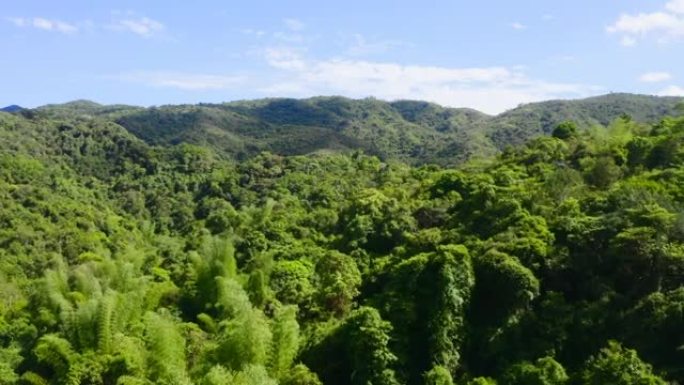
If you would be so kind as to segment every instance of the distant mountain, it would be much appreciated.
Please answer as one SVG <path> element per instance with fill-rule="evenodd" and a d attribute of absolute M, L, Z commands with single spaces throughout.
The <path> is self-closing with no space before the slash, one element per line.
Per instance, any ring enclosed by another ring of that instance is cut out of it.
<path fill-rule="evenodd" d="M 340 97 L 318 97 L 307 99 L 265 99 L 218 104 L 176 105 L 145 108 L 122 105 L 107 106 L 82 100 L 59 105 L 48 105 L 35 110 L 49 116 L 68 117 L 72 116 L 87 117 L 114 121 L 148 143 L 161 146 L 188 143 L 211 147 L 219 156 L 242 159 L 264 150 L 285 155 L 303 154 L 321 151 L 344 151 L 359 150 L 385 158 L 399 159 L 414 164 L 431 163 L 454 164 L 475 156 L 489 155 L 508 145 L 520 144 L 532 137 L 550 133 L 557 124 L 566 120 L 573 120 L 582 128 L 607 124 L 621 116 L 628 116 L 637 121 L 650 122 L 675 113 L 683 98 L 622 94 L 611 94 L 579 100 L 559 100 L 522 105 L 494 117 L 468 108 L 448 108 L 422 101 L 407 101 L 386 102 L 371 98 L 356 100 Z"/>
<path fill-rule="evenodd" d="M 484 129 L 488 138 L 499 148 L 509 145 L 521 144 L 531 137 L 550 133 L 559 122 L 570 120 L 576 122 L 580 127 L 584 128 L 596 125 L 606 125 L 621 116 L 628 116 L 636 121 L 647 123 L 656 121 L 667 115 L 672 115 L 680 113 L 679 107 L 684 99 L 680 97 L 663 97 L 621 93 L 613 93 L 605 95 L 576 100 L 558 100 L 527 104 L 503 113 L 487 121 Z"/>
<path fill-rule="evenodd" d="M 24 109 L 24 108 L 18 105 L 9 105 L 0 109 L 0 111 L 5 112 L 11 113 L 18 112 Z"/>

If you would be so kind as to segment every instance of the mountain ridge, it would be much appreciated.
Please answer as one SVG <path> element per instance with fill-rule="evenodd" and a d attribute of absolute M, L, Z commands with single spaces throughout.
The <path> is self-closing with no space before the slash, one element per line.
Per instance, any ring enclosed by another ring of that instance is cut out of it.
<path fill-rule="evenodd" d="M 387 159 L 396 159 L 415 164 L 435 163 L 454 164 L 478 156 L 488 156 L 510 145 L 518 145 L 536 136 L 549 134 L 559 122 L 571 120 L 584 129 L 599 125 L 605 125 L 622 116 L 644 123 L 651 123 L 665 116 L 676 114 L 683 98 L 619 93 L 612 93 L 583 99 L 555 100 L 524 104 L 497 115 L 489 115 L 473 109 L 445 107 L 435 103 L 415 100 L 400 100 L 388 102 L 373 98 L 353 99 L 337 96 L 321 96 L 304 99 L 273 98 L 216 103 L 185 104 L 144 107 L 121 105 L 108 105 L 82 100 L 39 107 L 34 110 L 55 117 L 95 117 L 115 122 L 149 144 L 165 146 L 186 143 L 208 146 L 221 156 L 242 159 L 263 151 L 286 155 L 295 155 L 330 150 L 358 150 Z"/>
<path fill-rule="evenodd" d="M 24 109 L 24 108 L 18 105 L 14 104 L 10 105 L 0 108 L 0 111 L 5 112 L 12 113 L 20 111 Z"/>

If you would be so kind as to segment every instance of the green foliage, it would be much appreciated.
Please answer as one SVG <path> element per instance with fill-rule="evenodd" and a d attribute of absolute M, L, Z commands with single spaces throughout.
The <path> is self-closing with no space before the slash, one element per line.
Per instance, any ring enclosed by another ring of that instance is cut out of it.
<path fill-rule="evenodd" d="M 273 325 L 272 329 L 273 337 L 272 349 L 270 361 L 270 369 L 276 378 L 283 378 L 293 363 L 298 353 L 299 345 L 299 326 L 296 319 L 297 307 L 290 306 L 279 309 L 273 321 Z"/>
<path fill-rule="evenodd" d="M 453 385 L 453 380 L 450 373 L 448 369 L 447 369 L 442 366 L 435 366 L 429 371 L 425 373 L 424 378 L 425 376 L 424 383 L 426 385 Z"/>
<path fill-rule="evenodd" d="M 505 372 L 503 376 L 502 383 L 513 385 L 559 385 L 567 383 L 568 377 L 563 367 L 551 357 L 545 357 L 537 360 L 534 364 L 527 362 L 518 363 L 514 365 Z"/>
<path fill-rule="evenodd" d="M 370 307 L 362 307 L 352 312 L 344 322 L 331 330 L 323 337 L 321 341 L 317 341 L 305 351 L 303 356 L 305 364 L 316 372 L 325 384 L 350 384 L 354 385 L 371 383 L 382 385 L 391 385 L 398 384 L 393 367 L 397 359 L 387 346 L 390 340 L 391 325 L 380 317 L 378 311 Z"/>
<path fill-rule="evenodd" d="M 496 250 L 491 250 L 474 260 L 475 276 L 475 285 L 472 303 L 473 321 L 480 326 L 500 326 L 518 317 L 539 293 L 539 282 L 532 272 L 524 266 L 515 258 Z"/>
<path fill-rule="evenodd" d="M 322 384 L 317 375 L 309 370 L 307 367 L 301 364 L 297 364 L 280 380 L 280 384 L 285 385 L 322 385 Z"/>
<path fill-rule="evenodd" d="M 323 256 L 316 264 L 316 273 L 319 283 L 319 300 L 323 307 L 327 309 L 337 316 L 343 316 L 351 309 L 352 301 L 359 293 L 358 287 L 361 285 L 361 275 L 354 260 L 347 255 L 336 251 L 332 251 Z"/>
<path fill-rule="evenodd" d="M 590 358 L 585 365 L 581 375 L 583 383 L 591 385 L 605 384 L 608 383 L 618 385 L 634 385 L 638 384 L 659 385 L 667 384 L 664 380 L 653 374 L 651 366 L 641 361 L 634 350 L 624 348 L 618 343 L 614 341 L 610 341 L 607 347 L 601 350 L 597 355 Z"/>
<path fill-rule="evenodd" d="M 221 364 L 234 370 L 240 370 L 249 365 L 266 365 L 271 348 L 272 334 L 268 326 L 267 320 L 261 313 L 254 309 L 249 309 L 242 313 L 237 313 L 232 320 L 222 321 L 219 326 L 218 346 L 216 352 L 216 361 Z M 281 343 L 284 341 L 277 341 Z"/>
<path fill-rule="evenodd" d="M 571 121 L 567 121 L 559 123 L 553 130 L 551 135 L 554 137 L 562 140 L 566 140 L 575 137 L 578 133 L 577 125 Z"/>
<path fill-rule="evenodd" d="M 0 384 L 5 385 L 13 384 L 20 380 L 16 370 L 22 359 L 20 347 L 14 346 L 10 346 L 9 348 L 0 348 Z"/>
<path fill-rule="evenodd" d="M 413 382 L 420 383 L 422 374 L 435 365 L 454 371 L 458 368 L 465 329 L 465 315 L 474 282 L 474 276 L 468 251 L 461 245 L 439 246 L 436 252 L 419 254 L 393 267 L 387 274 L 388 283 L 383 296 L 377 299 L 378 305 L 385 309 L 388 318 L 395 327 L 395 334 L 403 338 L 397 338 L 394 346 L 404 367 L 408 369 L 407 377 Z"/>
<path fill-rule="evenodd" d="M 295 385 L 408 384 L 535 384 L 659 384 L 684 382 L 684 297 L 681 278 L 684 273 L 684 117 L 661 118 L 679 99 L 611 95 L 595 99 L 525 105 L 496 117 L 419 102 L 317 98 L 301 101 L 280 99 L 212 105 L 149 108 L 99 105 L 83 102 L 0 115 L 0 373 L 1 384 L 286 384 Z M 490 158 L 461 163 L 464 159 L 540 133 L 550 134 L 556 126 L 555 137 L 539 137 Z M 461 164 L 456 167 L 406 165 L 399 161 Z"/>
<path fill-rule="evenodd" d="M 270 285 L 275 294 L 276 298 L 280 301 L 287 304 L 298 304 L 303 307 L 310 302 L 315 291 L 312 281 L 314 273 L 312 264 L 304 260 L 300 260 L 290 261 L 286 260 L 284 261 L 279 261 L 275 264 L 270 276 Z"/>
<path fill-rule="evenodd" d="M 149 376 L 155 383 L 164 384 L 185 384 L 190 383 L 186 369 L 185 341 L 177 326 L 169 317 L 149 312 L 145 317 L 146 337 L 146 341 L 149 351 L 148 363 L 149 367 Z"/>

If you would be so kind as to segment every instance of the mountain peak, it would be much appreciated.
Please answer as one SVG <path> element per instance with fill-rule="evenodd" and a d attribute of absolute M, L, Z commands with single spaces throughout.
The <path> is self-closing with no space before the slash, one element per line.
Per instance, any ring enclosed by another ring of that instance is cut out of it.
<path fill-rule="evenodd" d="M 5 112 L 12 113 L 20 111 L 24 109 L 24 108 L 18 105 L 13 104 L 2 108 L 0 108 L 0 111 Z"/>

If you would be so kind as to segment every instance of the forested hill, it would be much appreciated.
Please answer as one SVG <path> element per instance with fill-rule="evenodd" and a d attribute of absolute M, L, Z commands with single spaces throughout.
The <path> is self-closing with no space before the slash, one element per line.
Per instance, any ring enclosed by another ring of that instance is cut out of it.
<path fill-rule="evenodd" d="M 435 163 L 440 164 L 456 164 L 473 157 L 490 155 L 510 144 L 521 144 L 530 138 L 549 133 L 559 123 L 566 120 L 575 121 L 582 130 L 597 125 L 606 125 L 623 114 L 639 122 L 652 123 L 667 115 L 673 115 L 681 98 L 622 94 L 610 94 L 581 100 L 553 101 L 523 105 L 496 116 L 490 116 L 471 109 L 445 108 L 432 103 L 413 101 L 384 102 L 374 99 L 353 100 L 340 97 L 320 97 L 302 100 L 290 99 L 268 99 L 220 104 L 165 106 L 146 109 L 128 106 L 104 106 L 88 101 L 78 101 L 65 104 L 40 107 L 37 111 L 52 117 L 69 118 L 77 116 L 95 116 L 118 123 L 149 144 L 160 145 L 187 143 L 210 147 L 221 157 L 244 159 L 264 151 L 285 155 L 296 155 L 324 151 L 362 150 L 385 159 L 397 159 L 413 164 Z"/>
<path fill-rule="evenodd" d="M 81 102 L 13 113 L 0 112 L 0 384 L 45 385 L 531 385 L 663 385 L 684 382 L 684 117 L 665 117 L 650 125 L 637 122 L 659 114 L 616 107 L 610 114 L 629 113 L 603 126 L 584 131 L 569 121 L 554 126 L 551 132 L 488 158 L 451 167 L 410 165 L 365 154 L 325 151 L 298 157 L 262 153 L 241 161 L 229 159 L 215 147 L 189 144 L 151 146 L 118 124 L 158 115 L 155 127 L 171 131 L 146 138 L 153 143 L 208 140 L 204 132 L 229 140 L 265 143 L 286 131 L 337 120 L 330 107 L 303 109 L 294 125 L 293 105 L 345 105 L 363 121 L 375 121 L 356 108 L 370 104 L 379 115 L 402 122 L 420 122 L 421 130 L 439 126 L 426 111 L 439 111 L 451 117 L 440 121 L 479 121 L 492 118 L 471 111 L 442 109 L 435 105 L 321 98 L 304 101 L 264 101 L 224 105 L 146 109 Z M 251 123 L 245 134 L 191 123 L 197 115 Z M 549 108 L 554 103 L 523 107 Z"/>

